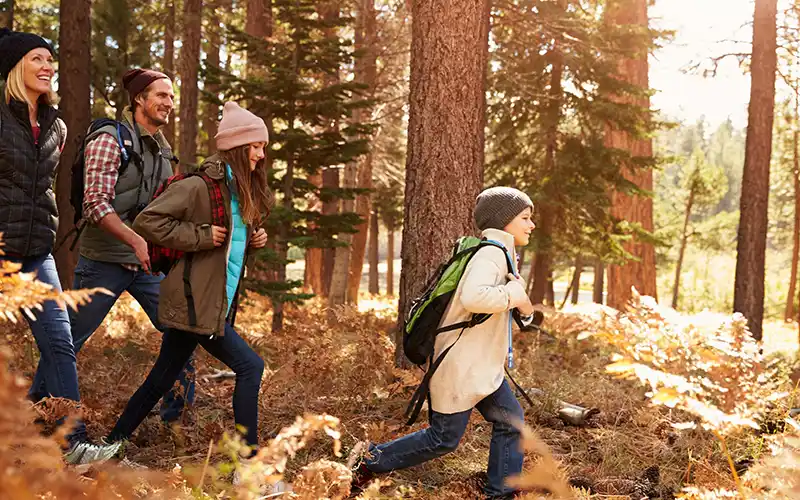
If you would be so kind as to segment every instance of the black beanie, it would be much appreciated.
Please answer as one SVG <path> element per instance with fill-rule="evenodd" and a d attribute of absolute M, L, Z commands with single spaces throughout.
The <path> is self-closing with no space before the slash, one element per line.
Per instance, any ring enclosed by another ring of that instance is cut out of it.
<path fill-rule="evenodd" d="M 0 78 L 6 80 L 10 72 L 27 53 L 37 48 L 46 48 L 52 55 L 54 51 L 51 45 L 41 36 L 30 33 L 13 31 L 7 28 L 2 28 L 0 31 Z"/>

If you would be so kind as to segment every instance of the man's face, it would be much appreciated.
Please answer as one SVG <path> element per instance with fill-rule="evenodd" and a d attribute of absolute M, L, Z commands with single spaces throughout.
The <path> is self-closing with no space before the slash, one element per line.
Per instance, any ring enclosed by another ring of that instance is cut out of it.
<path fill-rule="evenodd" d="M 158 127 L 162 127 L 169 122 L 169 116 L 174 107 L 174 97 L 175 97 L 171 80 L 162 78 L 151 83 L 137 98 L 139 106 L 145 119 Z"/>

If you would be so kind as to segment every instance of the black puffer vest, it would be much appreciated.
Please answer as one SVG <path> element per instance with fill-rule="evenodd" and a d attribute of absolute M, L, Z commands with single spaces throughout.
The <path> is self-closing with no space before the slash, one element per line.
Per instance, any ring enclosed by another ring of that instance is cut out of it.
<path fill-rule="evenodd" d="M 27 104 L 12 99 L 8 104 L 0 98 L 0 230 L 4 244 L 2 250 L 10 256 L 25 257 L 44 255 L 52 251 L 58 224 L 58 213 L 53 187 L 56 169 L 59 163 L 60 151 L 65 139 L 66 127 L 57 116 L 57 110 L 50 106 L 39 105 L 38 118 L 41 131 L 37 147 L 31 128 Z M 5 94 L 0 86 L 0 97 Z"/>

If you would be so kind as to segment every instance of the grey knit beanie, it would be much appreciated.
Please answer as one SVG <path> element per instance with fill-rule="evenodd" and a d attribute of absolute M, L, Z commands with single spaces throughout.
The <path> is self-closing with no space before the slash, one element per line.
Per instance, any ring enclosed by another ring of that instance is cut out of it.
<path fill-rule="evenodd" d="M 502 230 L 523 211 L 528 207 L 533 208 L 533 204 L 530 198 L 523 191 L 508 187 L 493 187 L 483 191 L 478 195 L 474 212 L 475 223 L 481 231 L 491 228 Z"/>

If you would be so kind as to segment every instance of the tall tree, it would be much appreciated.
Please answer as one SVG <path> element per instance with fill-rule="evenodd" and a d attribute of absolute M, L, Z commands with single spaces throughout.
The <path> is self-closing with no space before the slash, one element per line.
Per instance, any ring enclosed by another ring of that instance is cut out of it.
<path fill-rule="evenodd" d="M 59 226 L 57 241 L 61 242 L 72 228 L 73 212 L 70 200 L 71 165 L 80 146 L 79 142 L 90 123 L 91 100 L 90 96 L 91 80 L 91 58 L 86 55 L 91 54 L 91 23 L 90 19 L 91 0 L 60 0 L 60 18 L 59 53 L 60 57 L 59 78 L 59 92 L 62 98 L 60 108 L 68 130 L 68 139 L 61 156 L 56 183 L 57 204 L 62 222 Z M 73 274 L 77 259 L 77 251 L 70 251 L 70 244 L 63 244 L 55 256 L 60 280 L 63 288 L 72 288 Z"/>
<path fill-rule="evenodd" d="M 379 278 L 379 216 L 377 206 L 370 215 L 369 222 L 369 263 L 368 290 L 370 294 L 376 295 L 380 293 Z"/>
<path fill-rule="evenodd" d="M 0 3 L 0 27 L 6 27 L 13 30 L 14 22 L 14 12 L 15 0 L 2 0 Z"/>
<path fill-rule="evenodd" d="M 175 45 L 176 23 L 176 0 L 167 0 L 166 5 L 165 25 L 164 46 L 164 52 L 162 60 L 162 65 L 164 72 L 174 83 L 175 79 Z M 176 145 L 175 141 L 176 137 L 175 118 L 174 113 L 168 123 L 164 128 L 164 134 L 169 144 L 174 148 Z"/>
<path fill-rule="evenodd" d="M 788 321 L 796 319 L 795 301 L 797 300 L 796 291 L 798 268 L 798 262 L 800 258 L 800 80 L 795 79 L 794 84 L 794 98 L 792 132 L 792 169 L 794 204 L 794 214 L 792 256 L 789 289 L 787 295 L 784 319 Z"/>
<path fill-rule="evenodd" d="M 180 106 L 179 110 L 180 124 L 179 153 L 184 170 L 197 163 L 198 106 L 198 78 L 200 58 L 202 15 L 203 0 L 184 0 L 182 23 L 183 31 L 179 70 L 181 82 L 180 91 Z"/>
<path fill-rule="evenodd" d="M 745 152 L 745 157 L 740 204 L 740 220 L 737 239 L 737 258 L 734 288 L 734 311 L 742 313 L 747 319 L 751 333 L 756 340 L 761 340 L 764 302 L 765 257 L 768 217 L 769 173 L 772 149 L 772 130 L 774 119 L 775 83 L 777 67 L 777 0 L 755 0 L 751 73 L 751 84 Z"/>
<path fill-rule="evenodd" d="M 208 42 L 204 70 L 205 75 L 203 96 L 205 101 L 204 106 L 203 131 L 206 137 L 205 151 L 206 155 L 210 155 L 217 151 L 215 138 L 220 109 L 219 101 L 221 64 L 220 56 L 222 37 L 222 14 L 228 10 L 229 6 L 230 1 L 217 0 L 207 6 L 208 19 L 206 27 L 207 31 L 206 38 Z"/>
<path fill-rule="evenodd" d="M 608 305 L 621 310 L 631 297 L 631 287 L 635 286 L 639 293 L 657 298 L 656 282 L 655 249 L 653 243 L 635 238 L 624 244 L 624 249 L 635 258 L 622 265 L 610 265 L 608 275 Z M 619 219 L 639 226 L 650 234 L 653 230 L 653 206 L 652 199 L 646 196 L 632 195 L 616 190 L 612 195 L 612 214 Z M 617 25 L 626 26 L 633 30 L 644 31 L 648 30 L 648 0 L 614 0 L 609 2 L 606 18 L 607 22 Z M 653 157 L 652 139 L 641 137 L 637 137 L 609 123 L 606 132 L 606 146 L 627 151 L 635 157 Z M 644 50 L 637 50 L 619 63 L 618 76 L 621 80 L 645 89 L 649 88 L 648 71 L 648 52 Z M 646 167 L 624 172 L 625 177 L 643 191 L 652 191 L 652 171 Z M 633 101 L 644 109 L 650 109 L 650 101 L 648 96 L 640 96 Z"/>
<path fill-rule="evenodd" d="M 405 206 L 400 287 L 399 315 L 401 325 L 414 297 L 419 294 L 430 275 L 446 257 L 456 237 L 475 232 L 472 216 L 474 201 L 482 185 L 484 160 L 485 90 L 488 50 L 488 1 L 448 0 L 417 1 L 412 2 L 412 36 L 407 159 L 406 164 Z M 396 361 L 402 360 L 402 342 L 396 345 Z"/>
<path fill-rule="evenodd" d="M 355 79 L 365 85 L 367 96 L 374 98 L 377 84 L 377 15 L 375 7 L 375 0 L 359 0 L 358 5 L 356 29 L 363 34 L 356 37 L 356 51 L 360 51 L 362 55 L 357 59 L 355 69 Z M 352 238 L 347 289 L 346 295 L 351 302 L 356 302 L 360 285 L 367 241 L 368 230 L 367 225 L 371 211 L 371 193 L 365 193 L 357 196 L 355 211 L 363 221 L 357 228 L 358 232 Z M 357 187 L 361 189 L 371 189 L 373 173 L 373 155 L 371 150 L 362 160 L 358 170 Z M 362 113 L 361 120 L 372 120 L 372 107 Z"/>

